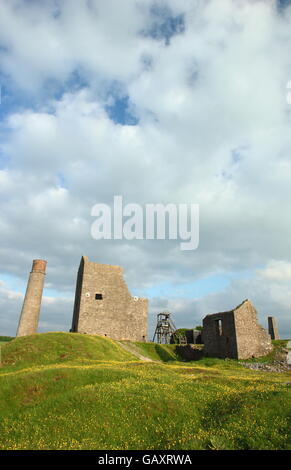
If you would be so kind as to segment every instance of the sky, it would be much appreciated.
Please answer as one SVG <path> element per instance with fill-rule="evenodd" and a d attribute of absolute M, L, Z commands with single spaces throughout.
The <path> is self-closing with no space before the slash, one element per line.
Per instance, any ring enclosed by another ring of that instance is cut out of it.
<path fill-rule="evenodd" d="M 122 266 L 131 294 L 149 298 L 149 338 L 152 338 L 157 313 L 171 311 L 176 326 L 191 328 L 201 324 L 205 315 L 234 308 L 245 299 L 250 299 L 258 311 L 259 322 L 266 328 L 268 315 L 277 317 L 281 338 L 291 338 L 291 104 L 287 98 L 287 84 L 291 79 L 291 2 L 286 0 L 125 0 L 41 0 L 0 0 L 0 7 L 0 335 L 15 335 L 32 260 L 38 258 L 48 260 L 39 331 L 69 331 L 71 324 L 76 277 L 81 255 L 87 255 L 91 261 Z M 98 203 L 112 205 L 114 195 L 122 195 L 124 203 L 200 204 L 200 243 L 195 251 L 181 251 L 177 240 L 94 240 L 91 235 L 91 208 Z"/>

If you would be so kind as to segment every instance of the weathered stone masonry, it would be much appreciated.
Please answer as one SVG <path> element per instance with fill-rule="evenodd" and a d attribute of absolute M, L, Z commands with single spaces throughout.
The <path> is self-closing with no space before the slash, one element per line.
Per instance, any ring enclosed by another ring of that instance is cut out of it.
<path fill-rule="evenodd" d="M 203 320 L 203 338 L 205 355 L 210 356 L 224 358 L 246 359 L 252 357 L 258 357 L 268 354 L 272 349 L 271 337 L 267 333 L 257 322 L 257 311 L 249 300 L 246 300 L 233 310 L 206 316 Z"/>
<path fill-rule="evenodd" d="M 148 303 L 147 299 L 132 297 L 123 278 L 123 269 L 118 266 L 106 265 L 90 262 L 88 258 L 83 255 L 80 265 L 77 278 L 74 311 L 71 331 L 75 332 L 108 336 L 114 339 L 124 339 L 136 341 L 145 341 L 147 338 L 147 315 Z"/>
<path fill-rule="evenodd" d="M 280 338 L 278 329 L 276 319 L 275 317 L 268 317 L 268 330 L 272 340 L 279 340 Z"/>

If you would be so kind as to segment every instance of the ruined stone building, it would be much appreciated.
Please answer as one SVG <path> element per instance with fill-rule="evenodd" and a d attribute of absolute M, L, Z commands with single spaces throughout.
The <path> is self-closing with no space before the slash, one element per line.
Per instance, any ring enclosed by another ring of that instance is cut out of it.
<path fill-rule="evenodd" d="M 24 336 L 32 334 L 37 333 L 40 310 L 43 290 L 45 275 L 47 261 L 36 259 L 38 260 L 33 260 L 32 269 L 28 280 L 26 292 L 23 304 L 18 327 L 17 332 L 17 337 Z"/>
<path fill-rule="evenodd" d="M 257 322 L 257 311 L 249 300 L 245 300 L 244 302 L 231 311 L 224 312 L 208 315 L 203 319 L 203 328 L 202 339 L 204 343 L 204 352 L 206 356 L 210 356 L 223 358 L 246 359 L 252 357 L 256 357 L 263 356 L 269 353 L 272 349 L 271 337 Z"/>
<path fill-rule="evenodd" d="M 74 311 L 71 331 L 95 335 L 103 335 L 115 339 L 121 339 L 137 341 L 145 341 L 147 338 L 147 315 L 148 303 L 147 299 L 142 298 L 132 297 L 123 278 L 123 269 L 118 266 L 107 265 L 90 262 L 87 256 L 83 256 L 80 265 L 77 277 Z"/>

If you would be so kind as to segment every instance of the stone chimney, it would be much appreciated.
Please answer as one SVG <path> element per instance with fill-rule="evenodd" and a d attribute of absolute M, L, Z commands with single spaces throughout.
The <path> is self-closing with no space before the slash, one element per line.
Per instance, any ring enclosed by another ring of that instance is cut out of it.
<path fill-rule="evenodd" d="M 268 330 L 272 340 L 276 340 L 280 339 L 279 333 L 278 330 L 276 318 L 274 317 L 269 316 L 268 319 Z"/>
<path fill-rule="evenodd" d="M 32 268 L 29 278 L 26 291 L 19 322 L 17 333 L 17 337 L 24 336 L 32 334 L 37 333 L 40 310 L 43 290 L 45 275 L 47 261 L 38 259 L 33 261 Z"/>

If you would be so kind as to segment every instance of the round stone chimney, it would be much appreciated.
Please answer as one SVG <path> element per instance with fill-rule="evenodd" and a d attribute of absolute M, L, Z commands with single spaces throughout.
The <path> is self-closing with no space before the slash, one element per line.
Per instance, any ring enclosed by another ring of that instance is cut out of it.
<path fill-rule="evenodd" d="M 35 259 L 37 260 L 33 260 L 32 268 L 31 272 L 40 272 L 45 274 L 46 269 L 47 261 L 39 259 Z"/>
<path fill-rule="evenodd" d="M 46 267 L 47 261 L 38 259 L 33 260 L 32 267 L 29 277 L 25 296 L 23 304 L 18 327 L 17 332 L 17 336 L 24 336 L 37 333 L 40 310 L 45 276 Z"/>

